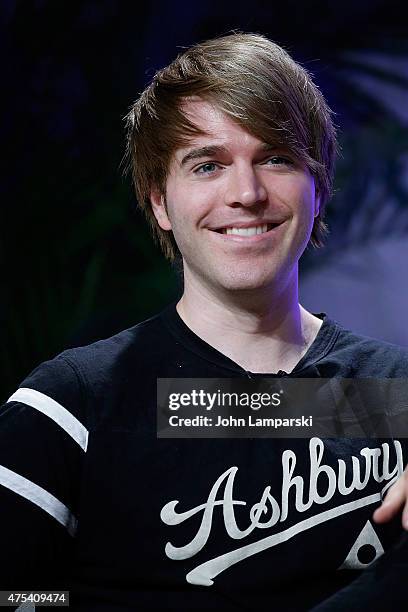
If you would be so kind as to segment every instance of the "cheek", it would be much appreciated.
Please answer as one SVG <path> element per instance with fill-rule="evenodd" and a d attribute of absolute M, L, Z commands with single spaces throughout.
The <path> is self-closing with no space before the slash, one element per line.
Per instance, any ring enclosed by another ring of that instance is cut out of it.
<path fill-rule="evenodd" d="M 220 200 L 215 190 L 208 185 L 191 183 L 187 183 L 167 190 L 167 194 L 168 214 L 173 227 L 177 227 L 178 231 L 182 232 L 188 228 L 199 227 Z"/>
<path fill-rule="evenodd" d="M 288 208 L 292 219 L 287 237 L 287 240 L 292 243 L 292 247 L 296 249 L 303 249 L 308 242 L 312 231 L 315 215 L 315 195 L 314 182 L 306 177 L 302 180 L 290 185 L 286 185 L 285 192 L 282 198 Z"/>
<path fill-rule="evenodd" d="M 286 201 L 290 203 L 294 216 L 298 216 L 302 223 L 307 225 L 311 219 L 314 220 L 315 210 L 315 190 L 313 180 L 312 182 L 304 180 L 298 185 L 292 187 L 287 194 L 287 198 Z"/>

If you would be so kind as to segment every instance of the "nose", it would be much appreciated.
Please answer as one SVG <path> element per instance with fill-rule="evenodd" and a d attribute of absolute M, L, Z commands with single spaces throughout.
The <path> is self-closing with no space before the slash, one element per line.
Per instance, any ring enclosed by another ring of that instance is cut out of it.
<path fill-rule="evenodd" d="M 225 194 L 225 203 L 230 206 L 242 206 L 249 207 L 266 201 L 267 197 L 267 192 L 265 188 L 252 165 L 247 165 L 234 168 L 230 168 L 228 182 Z"/>

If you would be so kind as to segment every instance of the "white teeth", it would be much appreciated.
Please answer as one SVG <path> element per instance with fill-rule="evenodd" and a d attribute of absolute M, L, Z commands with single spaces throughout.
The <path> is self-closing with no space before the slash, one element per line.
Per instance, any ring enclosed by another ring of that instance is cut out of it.
<path fill-rule="evenodd" d="M 223 232 L 229 235 L 251 236 L 264 233 L 267 231 L 267 224 L 246 228 L 236 228 L 232 227 L 224 229 Z"/>

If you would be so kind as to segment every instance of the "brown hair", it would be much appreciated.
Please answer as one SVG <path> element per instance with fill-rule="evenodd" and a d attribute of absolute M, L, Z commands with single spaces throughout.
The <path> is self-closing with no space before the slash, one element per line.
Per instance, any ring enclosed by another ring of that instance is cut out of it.
<path fill-rule="evenodd" d="M 265 142 L 288 147 L 309 169 L 314 176 L 321 203 L 320 211 L 314 222 L 311 239 L 313 246 L 320 246 L 327 228 L 323 220 L 325 205 L 331 196 L 336 148 L 336 134 L 329 107 L 307 70 L 294 61 L 284 49 L 261 35 L 244 33 L 234 33 L 194 45 L 179 55 L 171 64 L 157 72 L 149 86 L 143 91 L 126 116 L 127 140 L 126 156 L 132 171 L 133 180 L 139 205 L 145 213 L 155 236 L 167 257 L 172 261 L 178 251 L 172 232 L 160 229 L 152 211 L 149 194 L 155 188 L 164 196 L 170 163 L 175 150 L 188 144 L 192 137 L 203 133 L 182 113 L 182 104 L 186 97 L 197 96 L 216 104 L 228 115 L 253 135 Z"/>

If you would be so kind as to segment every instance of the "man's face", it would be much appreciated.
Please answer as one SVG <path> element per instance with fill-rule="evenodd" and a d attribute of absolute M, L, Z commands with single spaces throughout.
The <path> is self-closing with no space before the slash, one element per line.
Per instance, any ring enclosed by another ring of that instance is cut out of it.
<path fill-rule="evenodd" d="M 153 210 L 160 227 L 165 230 L 172 230 L 183 259 L 186 290 L 188 283 L 212 290 L 251 290 L 271 288 L 278 291 L 297 276 L 297 263 L 309 240 L 318 205 L 313 177 L 305 166 L 285 149 L 274 149 L 249 133 L 209 102 L 196 98 L 187 101 L 184 108 L 186 116 L 206 134 L 192 139 L 189 145 L 176 151 L 171 162 L 166 188 L 166 206 L 156 191 L 151 194 Z"/>

